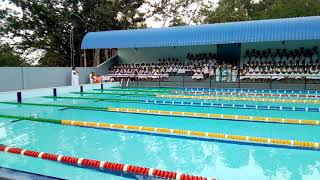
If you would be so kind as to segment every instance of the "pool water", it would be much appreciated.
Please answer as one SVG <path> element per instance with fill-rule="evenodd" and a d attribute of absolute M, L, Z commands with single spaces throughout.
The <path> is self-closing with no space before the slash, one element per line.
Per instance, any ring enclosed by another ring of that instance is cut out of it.
<path fill-rule="evenodd" d="M 27 121 L 15 121 L 11 119 L 0 118 L 0 144 L 38 151 L 121 163 L 187 173 L 207 177 L 215 177 L 222 180 L 235 179 L 320 179 L 320 151 L 315 150 L 284 148 L 259 145 L 216 141 L 212 140 L 191 139 L 180 137 L 161 136 L 153 134 L 146 134 L 61 125 Z M 272 123 L 245 122 L 224 120 L 150 115 L 124 113 L 101 111 L 44 106 L 18 105 L 0 104 L 0 115 L 30 116 L 34 114 L 42 118 L 64 119 L 82 121 L 89 121 L 181 129 L 229 134 L 320 142 L 320 126 L 315 126 Z M 121 102 L 99 101 L 92 99 L 77 99 L 77 97 L 110 98 L 142 100 L 146 99 L 167 101 L 174 99 L 159 98 L 152 96 L 146 96 L 98 94 L 85 94 L 65 93 L 58 96 L 75 97 L 71 99 L 59 99 L 40 97 L 26 99 L 24 102 L 86 106 L 103 107 L 119 107 L 144 109 L 210 113 L 303 119 L 320 120 L 319 112 L 289 111 L 246 109 L 204 107 L 149 104 L 134 102 Z M 138 179 L 143 177 L 133 176 L 128 176 L 89 169 L 12 154 L 0 152 L 0 167 L 4 167 L 19 170 L 55 177 L 69 179 Z M 320 108 L 320 104 L 282 103 L 269 102 L 212 100 L 207 102 L 223 103 L 252 104 L 283 106 L 315 107 Z M 205 101 L 193 99 L 182 99 L 188 102 Z M 130 88 L 135 91 L 144 90 L 147 88 Z M 85 92 L 99 92 L 92 89 Z M 121 88 L 116 90 L 121 93 Z"/>

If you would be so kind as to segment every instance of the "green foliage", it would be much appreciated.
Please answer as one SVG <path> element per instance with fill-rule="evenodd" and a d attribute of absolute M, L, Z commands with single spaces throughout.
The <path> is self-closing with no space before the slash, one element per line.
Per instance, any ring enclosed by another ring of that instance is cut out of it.
<path fill-rule="evenodd" d="M 10 9 L 0 10 L 0 36 L 12 39 L 17 37 L 22 39 L 14 47 L 21 52 L 28 52 L 36 50 L 44 50 L 44 54 L 39 63 L 43 66 L 71 66 L 71 60 L 70 35 L 73 30 L 75 57 L 76 65 L 80 65 L 81 53 L 81 41 L 86 33 L 90 31 L 101 31 L 125 29 L 140 28 L 146 28 L 145 19 L 151 17 L 163 26 L 176 26 L 207 23 L 217 23 L 250 20 L 278 18 L 283 18 L 307 16 L 320 15 L 320 0 L 221 0 L 215 5 L 212 0 L 102 0 L 8 0 L 14 5 L 21 9 L 21 13 Z M 91 55 L 94 53 L 88 52 L 87 54 Z M 87 61 L 92 61 L 93 57 Z"/>
<path fill-rule="evenodd" d="M 49 51 L 48 51 L 39 59 L 38 64 L 41 66 L 54 66 L 52 67 L 66 66 L 67 64 L 65 63 L 64 56 L 58 53 L 53 52 Z"/>
<path fill-rule="evenodd" d="M 212 6 L 206 6 L 208 7 L 202 9 L 201 12 L 204 17 L 205 17 L 204 22 L 207 23 L 219 23 L 226 22 L 241 21 L 248 20 L 249 18 L 243 0 L 220 0 L 216 9 Z"/>
<path fill-rule="evenodd" d="M 41 65 L 55 65 L 62 66 L 71 65 L 70 49 L 70 37 L 71 31 L 73 31 L 76 65 L 80 64 L 81 51 L 80 48 L 82 39 L 87 32 L 92 31 L 99 31 L 119 29 L 124 29 L 140 27 L 144 26 L 144 21 L 143 14 L 139 13 L 137 9 L 144 3 L 144 0 L 69 0 L 8 0 L 13 4 L 21 9 L 22 13 L 18 14 L 13 11 L 1 12 L 5 15 L 5 24 L 2 31 L 3 35 L 8 38 L 19 37 L 23 40 L 16 46 L 23 51 L 34 49 L 45 50 L 44 58 L 48 58 L 54 62 L 49 62 L 49 60 L 40 60 Z M 58 59 L 54 60 L 55 55 Z"/>
<path fill-rule="evenodd" d="M 254 18 L 257 19 L 264 19 L 283 18 L 297 17 L 312 16 L 319 16 L 320 14 L 320 0 L 274 0 L 274 3 L 263 11 L 258 12 L 256 17 Z"/>
<path fill-rule="evenodd" d="M 201 9 L 201 13 L 204 18 L 204 23 L 211 23 L 230 22 L 248 20 L 270 19 L 283 18 L 299 17 L 310 16 L 315 16 L 320 15 L 320 0 L 262 0 L 258 1 L 248 0 L 220 0 L 217 7 L 213 6 L 206 6 Z"/>
<path fill-rule="evenodd" d="M 5 67 L 22 66 L 24 65 L 23 61 L 20 56 L 15 53 L 12 47 L 11 47 L 7 44 L 0 44 L 0 66 Z"/>
<path fill-rule="evenodd" d="M 162 26 L 175 26 L 188 25 L 194 22 L 198 22 L 199 21 L 198 17 L 199 11 L 206 1 L 202 0 L 153 0 L 155 1 L 150 1 L 147 3 L 150 7 L 152 10 L 149 15 L 155 19 L 155 21 L 158 21 L 162 23 Z"/>

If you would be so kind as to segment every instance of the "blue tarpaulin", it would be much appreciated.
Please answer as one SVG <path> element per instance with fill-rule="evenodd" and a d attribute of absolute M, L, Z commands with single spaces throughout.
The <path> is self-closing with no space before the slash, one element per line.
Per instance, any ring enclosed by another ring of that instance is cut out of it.
<path fill-rule="evenodd" d="M 82 42 L 82 49 L 93 49 L 116 48 L 135 48 L 158 47 L 177 46 L 200 45 L 219 44 L 240 43 L 257 42 L 278 41 L 301 40 L 320 40 L 320 16 L 314 16 L 312 17 L 291 18 L 281 19 L 265 20 L 222 23 L 191 26 L 184 26 L 164 28 L 137 29 L 131 30 L 117 30 L 113 31 L 91 32 L 86 34 Z"/>

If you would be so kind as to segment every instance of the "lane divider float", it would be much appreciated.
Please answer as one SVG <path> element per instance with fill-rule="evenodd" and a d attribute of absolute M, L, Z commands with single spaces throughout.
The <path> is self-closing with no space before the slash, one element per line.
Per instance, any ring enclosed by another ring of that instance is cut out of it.
<path fill-rule="evenodd" d="M 103 107 L 85 106 L 68 105 L 62 104 L 50 104 L 28 103 L 5 102 L 4 102 L 0 102 L 2 103 L 16 105 L 22 105 L 39 106 L 62 107 L 72 108 L 76 109 L 95 110 L 103 111 L 118 112 L 132 113 L 149 114 L 160 115 L 173 116 L 192 117 L 212 119 L 234 120 L 241 121 L 263 122 L 272 123 L 298 124 L 299 125 L 311 125 L 318 126 L 320 123 L 320 121 L 316 120 L 303 120 L 295 119 L 279 118 L 267 117 L 245 116 L 240 115 L 218 114 L 211 114 L 191 112 L 164 111 L 160 110 L 133 109 L 125 108 L 111 108 L 113 107 L 107 108 Z M 15 116 L 18 117 L 20 116 Z"/>
<path fill-rule="evenodd" d="M 123 108 L 114 108 L 110 107 L 110 108 L 90 106 L 65 105 L 63 104 L 50 104 L 30 103 L 26 103 L 6 102 L 0 102 L 1 103 L 15 105 L 26 105 L 35 106 L 58 107 L 64 107 L 77 109 L 92 110 L 106 111 L 115 112 L 136 113 L 145 114 L 164 115 L 171 116 L 194 117 L 200 118 L 215 119 L 231 120 L 244 121 L 262 122 L 273 123 L 297 124 L 300 125 L 314 125 L 316 126 L 320 124 L 320 121 L 316 120 L 305 120 L 291 119 L 283 118 L 265 117 L 247 116 L 239 115 L 217 114 L 208 114 L 204 113 L 186 112 L 167 111 L 155 110 L 135 109 Z M 312 111 L 311 107 L 308 111 Z"/>
<path fill-rule="evenodd" d="M 312 125 L 316 126 L 320 125 L 320 121 L 316 120 L 304 120 L 294 119 L 280 118 L 268 117 L 248 116 L 240 115 L 218 114 L 201 113 L 195 112 L 183 112 L 175 111 L 153 110 L 144 109 L 124 108 L 114 108 L 110 107 L 106 109 L 111 112 L 131 113 L 140 114 L 155 115 L 170 116 L 191 117 L 201 118 L 212 119 L 233 120 L 238 121 L 262 122 L 267 123 L 282 123 L 287 124 L 308 125 Z"/>
<path fill-rule="evenodd" d="M 320 92 L 320 91 L 312 90 L 273 90 L 267 89 L 269 90 L 264 89 L 260 90 L 254 89 L 242 89 L 238 88 L 224 89 L 219 89 L 201 88 L 180 88 L 186 91 L 208 91 L 215 92 L 213 91 L 222 92 L 253 92 L 270 93 L 289 93 L 294 94 L 292 93 L 305 94 L 319 94 Z"/>
<path fill-rule="evenodd" d="M 106 98 L 84 97 L 81 96 L 79 97 L 57 96 L 44 96 L 44 98 L 61 99 L 77 99 L 90 100 L 107 101 L 114 102 L 135 103 L 151 104 L 162 105 L 173 105 L 184 106 L 203 107 L 224 108 L 245 109 L 267 110 L 289 111 L 295 111 L 316 112 L 320 112 L 320 108 L 310 107 L 299 107 L 279 106 L 271 106 L 259 105 L 237 104 L 215 103 L 209 103 L 205 101 L 201 102 L 178 101 L 158 100 L 149 100 L 145 99 L 139 100 L 128 99 L 114 98 Z M 13 104 L 30 105 L 43 105 L 50 106 L 50 104 L 31 103 L 27 103 L 5 102 L 0 102 L 1 103 Z M 83 106 L 78 106 L 79 109 Z M 88 107 L 91 108 L 95 108 L 93 107 Z M 99 107 L 97 108 L 101 108 L 103 107 Z"/>
<path fill-rule="evenodd" d="M 304 94 L 282 94 L 264 93 L 249 93 L 231 92 L 220 92 L 214 91 L 216 92 L 206 91 L 171 91 L 175 94 L 189 94 L 206 95 L 228 95 L 245 96 L 254 96 L 261 97 L 259 96 L 277 97 L 288 97 L 305 98 L 320 98 L 320 95 Z"/>
<path fill-rule="evenodd" d="M 203 107 L 223 108 L 245 109 L 267 110 L 289 111 L 296 111 L 315 112 L 320 112 L 320 108 L 310 107 L 299 107 L 279 106 L 271 106 L 259 105 L 239 104 L 235 104 L 215 103 L 210 103 L 205 101 L 199 102 L 179 101 L 151 100 L 141 100 L 141 102 L 144 102 L 150 104 L 170 105 L 190 106 Z"/>
<path fill-rule="evenodd" d="M 161 98 L 181 99 L 197 99 L 214 100 L 218 100 L 237 101 L 248 101 L 267 102 L 272 102 L 291 103 L 305 103 L 316 104 L 320 104 L 320 100 L 313 100 L 307 99 L 309 100 L 295 99 L 281 99 L 263 98 L 252 98 L 234 97 L 224 97 L 218 96 L 220 97 L 214 96 L 189 96 L 175 95 L 171 95 L 157 94 L 156 97 Z"/>
<path fill-rule="evenodd" d="M 88 94 L 99 95 L 97 94 L 104 95 L 117 95 L 132 96 L 136 96 L 138 97 L 143 96 L 141 97 L 150 96 L 154 96 L 158 93 L 151 93 L 145 94 L 147 93 L 142 94 L 141 92 L 141 94 L 135 93 L 123 93 L 119 92 L 115 93 L 99 92 L 71 92 L 69 93 L 76 94 Z M 168 94 L 166 93 L 161 93 L 164 94 Z"/>
<path fill-rule="evenodd" d="M 89 128 L 93 128 L 111 130 L 123 130 L 126 132 L 145 132 L 147 135 L 150 134 L 169 135 L 175 137 L 192 137 L 200 139 L 218 140 L 226 142 L 240 142 L 249 144 L 266 145 L 273 145 L 276 147 L 287 147 L 301 149 L 308 149 L 319 150 L 319 142 L 313 142 L 293 140 L 281 139 L 248 136 L 228 134 L 217 133 L 211 132 L 193 131 L 181 129 L 174 129 L 159 127 L 141 126 L 122 124 L 101 123 L 97 122 L 89 122 L 69 120 L 62 120 L 39 118 L 28 117 L 16 116 L 4 115 L 0 115 L 0 117 L 4 118 L 26 120 L 38 122 L 50 123 L 63 125 L 84 127 Z"/>
<path fill-rule="evenodd" d="M 0 152 L 4 152 L 8 153 L 21 155 L 50 161 L 54 161 L 69 165 L 72 165 L 95 169 L 119 172 L 127 174 L 136 175 L 140 175 L 160 178 L 163 179 L 191 180 L 205 180 L 209 179 L 211 180 L 215 180 L 215 178 L 209 178 L 198 176 L 191 175 L 183 173 L 180 173 L 152 168 L 148 168 L 144 167 L 125 164 L 90 159 L 84 158 L 80 158 L 71 156 L 61 155 L 35 151 L 13 147 L 2 145 L 0 145 Z"/>
<path fill-rule="evenodd" d="M 117 89 L 119 90 L 111 89 L 92 89 L 95 91 L 110 92 L 120 92 L 118 91 L 122 92 L 120 91 L 135 92 L 156 92 L 154 93 L 161 92 L 171 92 L 172 90 L 173 89 L 169 90 L 155 89 L 149 89 L 151 90 L 145 89 Z"/>

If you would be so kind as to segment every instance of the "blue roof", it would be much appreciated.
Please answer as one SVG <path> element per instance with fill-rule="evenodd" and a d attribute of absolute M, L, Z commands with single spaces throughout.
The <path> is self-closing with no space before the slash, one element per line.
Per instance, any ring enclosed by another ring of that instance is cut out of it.
<path fill-rule="evenodd" d="M 314 16 L 312 17 L 291 18 L 281 19 L 265 20 L 222 23 L 191 26 L 184 26 L 164 28 L 139 29 L 129 30 L 121 30 L 97 32 L 90 32 L 86 34 L 82 42 L 82 49 L 93 49 L 116 48 L 133 48 L 156 47 L 177 46 L 200 45 L 218 44 L 241 43 L 255 42 L 278 41 L 301 40 L 320 40 L 320 16 Z"/>

